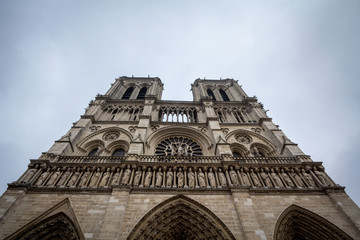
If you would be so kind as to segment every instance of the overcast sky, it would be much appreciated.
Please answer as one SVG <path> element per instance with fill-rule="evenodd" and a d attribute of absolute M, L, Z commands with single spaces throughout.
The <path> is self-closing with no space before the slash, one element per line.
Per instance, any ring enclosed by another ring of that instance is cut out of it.
<path fill-rule="evenodd" d="M 165 85 L 163 100 L 192 100 L 190 85 L 197 77 L 211 79 L 236 78 L 250 97 L 256 95 L 274 121 L 292 141 L 298 143 L 300 148 L 315 161 L 322 161 L 329 175 L 338 183 L 346 187 L 347 193 L 360 205 L 360 180 L 359 167 L 360 132 L 358 124 L 360 120 L 360 80 L 360 1 L 303 0 L 297 1 L 88 1 L 43 1 L 1 0 L 0 5 L 0 121 L 1 125 L 0 146 L 1 153 L 0 192 L 5 191 L 8 183 L 16 180 L 26 169 L 30 159 L 35 159 L 50 148 L 53 143 L 68 131 L 97 93 L 104 94 L 117 76 L 159 76 Z"/>

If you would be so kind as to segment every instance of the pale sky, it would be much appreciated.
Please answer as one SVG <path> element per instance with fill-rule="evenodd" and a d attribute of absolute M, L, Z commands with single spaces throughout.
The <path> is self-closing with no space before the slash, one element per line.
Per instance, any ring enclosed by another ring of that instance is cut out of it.
<path fill-rule="evenodd" d="M 192 100 L 190 85 L 197 78 L 217 79 L 222 78 L 236 78 L 250 97 L 256 95 L 274 121 L 292 141 L 298 143 L 300 148 L 315 161 L 322 161 L 328 174 L 339 184 L 345 186 L 347 193 L 360 205 L 359 168 L 360 131 L 358 125 L 360 121 L 359 95 L 360 87 L 360 1 L 341 0 L 257 1 L 88 1 L 46 0 L 42 1 L 1 0 L 0 7 L 0 92 L 2 99 L 0 106 L 1 135 L 0 140 L 1 159 L 0 178 L 0 192 L 5 191 L 8 183 L 16 180 L 26 169 L 30 159 L 36 159 L 44 152 L 71 127 L 97 93 L 104 94 L 117 76 L 159 76 L 165 85 L 163 100 Z"/>

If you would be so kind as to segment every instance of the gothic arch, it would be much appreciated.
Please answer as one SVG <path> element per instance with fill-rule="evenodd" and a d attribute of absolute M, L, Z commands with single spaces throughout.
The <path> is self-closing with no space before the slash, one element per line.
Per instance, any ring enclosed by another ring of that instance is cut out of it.
<path fill-rule="evenodd" d="M 230 146 L 232 152 L 236 152 L 240 154 L 243 157 L 247 157 L 249 154 L 250 153 L 248 149 L 244 146 L 240 144 L 236 143 L 232 143 Z"/>
<path fill-rule="evenodd" d="M 254 143 L 259 144 L 257 140 L 262 140 L 263 142 L 262 146 L 263 145 L 268 151 L 270 156 L 271 155 L 276 155 L 277 153 L 276 147 L 266 138 L 262 136 L 259 134 L 246 130 L 242 129 L 240 130 L 236 130 L 232 131 L 225 136 L 226 141 L 230 143 L 233 143 L 230 140 L 231 137 L 236 135 L 237 134 L 243 134 L 248 135 L 254 138 Z"/>
<path fill-rule="evenodd" d="M 23 227 L 6 238 L 8 240 L 46 240 L 51 239 L 58 240 L 62 239 L 77 240 L 83 240 L 85 239 L 76 218 L 71 206 L 69 199 L 66 198 L 62 201 L 39 216 Z"/>
<path fill-rule="evenodd" d="M 161 128 L 160 129 L 154 132 L 147 137 L 146 141 L 145 141 L 148 148 L 147 149 L 146 154 L 150 154 L 150 155 L 154 154 L 155 150 L 155 149 L 160 142 L 170 137 L 179 136 L 186 137 L 195 141 L 201 147 L 203 155 L 210 155 L 210 150 L 213 146 L 212 142 L 208 136 L 207 136 L 203 133 L 193 128 L 189 127 L 176 127 L 171 126 L 167 127 Z"/>
<path fill-rule="evenodd" d="M 292 205 L 284 210 L 282 214 L 279 217 L 275 226 L 274 235 L 274 240 L 291 239 L 302 239 L 306 240 L 309 239 L 313 240 L 334 239 L 344 239 L 349 240 L 353 239 L 339 228 L 327 220 L 320 216 L 308 210 L 303 208 L 296 205 Z"/>
<path fill-rule="evenodd" d="M 231 232 L 221 220 L 212 212 L 207 208 L 194 200 L 182 195 L 178 195 L 168 199 L 156 206 L 145 215 L 135 226 L 128 236 L 127 240 L 140 239 L 210 239 L 225 239 L 229 240 L 235 238 Z"/>

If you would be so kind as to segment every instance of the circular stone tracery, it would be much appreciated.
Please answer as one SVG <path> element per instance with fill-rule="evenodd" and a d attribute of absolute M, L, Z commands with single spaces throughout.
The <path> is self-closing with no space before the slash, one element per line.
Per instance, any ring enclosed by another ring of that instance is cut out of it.
<path fill-rule="evenodd" d="M 202 150 L 198 144 L 192 140 L 189 139 L 185 137 L 171 137 L 164 140 L 159 144 L 158 145 L 155 150 L 155 154 L 161 156 L 202 156 Z"/>
<path fill-rule="evenodd" d="M 252 142 L 252 138 L 249 135 L 245 134 L 237 134 L 236 136 L 235 134 L 235 139 L 239 142 L 244 144 L 248 144 Z"/>
<path fill-rule="evenodd" d="M 118 138 L 119 138 L 120 134 L 120 132 L 112 131 L 113 132 L 108 132 L 103 135 L 103 139 L 106 141 L 112 141 Z"/>

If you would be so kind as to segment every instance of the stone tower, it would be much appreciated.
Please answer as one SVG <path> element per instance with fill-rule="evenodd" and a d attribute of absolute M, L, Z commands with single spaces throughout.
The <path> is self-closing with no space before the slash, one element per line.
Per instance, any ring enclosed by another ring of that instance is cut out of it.
<path fill-rule="evenodd" d="M 31 161 L 27 170 L 18 180 L 10 184 L 0 200 L 0 239 L 180 239 L 360 239 L 360 210 L 344 191 L 344 187 L 338 185 L 327 175 L 321 162 L 314 161 L 306 155 L 273 123 L 255 97 L 249 97 L 234 79 L 212 80 L 196 80 L 192 85 L 193 101 L 175 101 L 161 100 L 163 84 L 159 78 L 119 77 L 105 95 L 98 95 L 89 105 L 84 114 L 51 148 L 37 159 Z"/>

